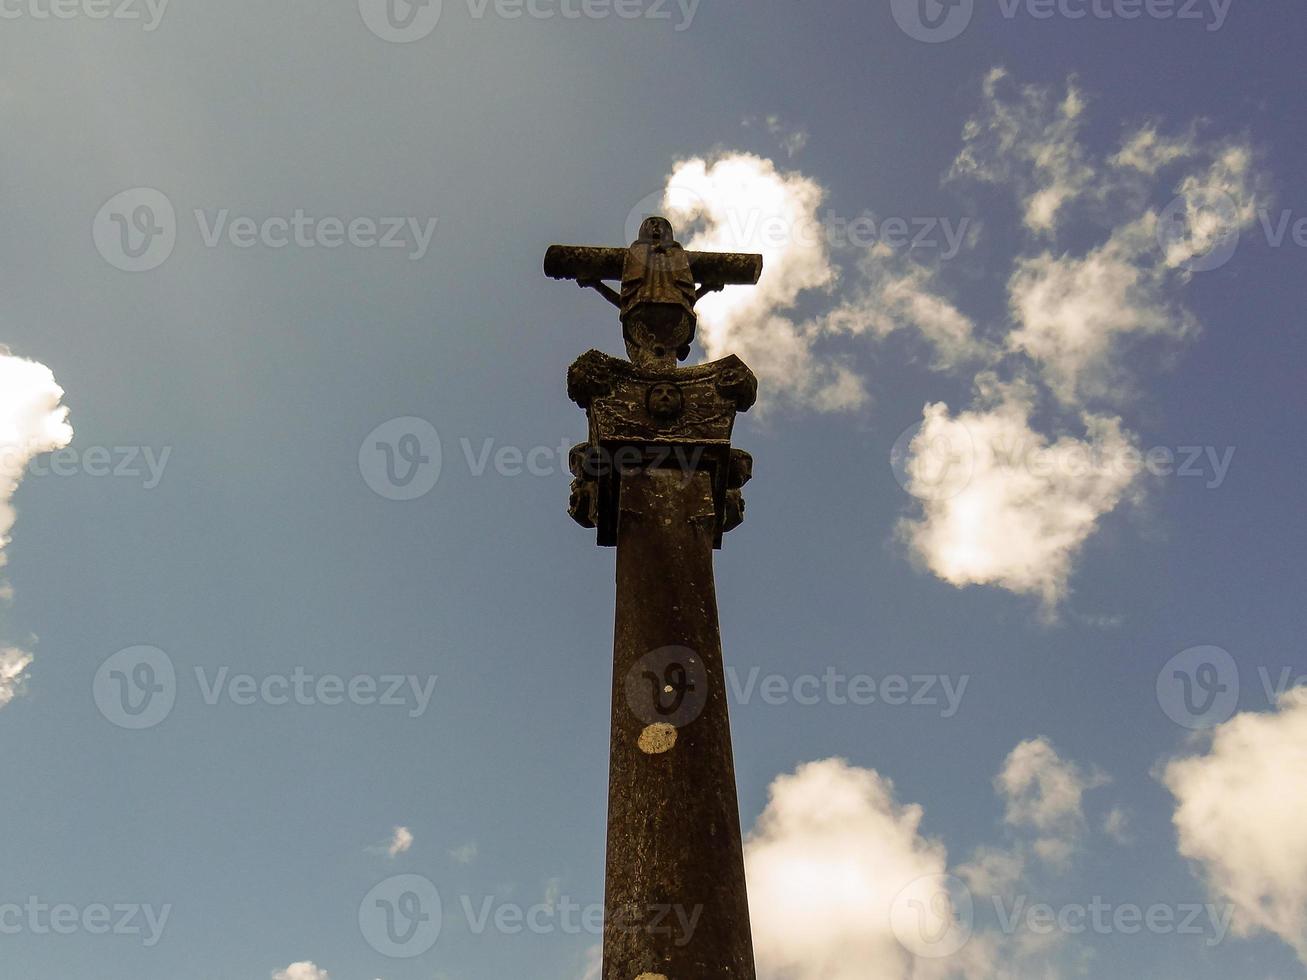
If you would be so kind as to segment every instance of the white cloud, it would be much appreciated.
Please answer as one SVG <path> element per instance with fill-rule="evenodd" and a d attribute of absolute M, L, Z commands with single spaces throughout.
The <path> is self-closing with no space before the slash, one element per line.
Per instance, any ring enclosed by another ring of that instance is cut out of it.
<path fill-rule="evenodd" d="M 1165 768 L 1162 779 L 1177 801 L 1173 818 L 1182 856 L 1197 862 L 1214 897 L 1234 904 L 1233 934 L 1243 936 L 1271 932 L 1293 948 L 1302 962 L 1307 963 L 1307 777 L 1307 689 L 1299 688 L 1282 694 L 1274 711 L 1263 713 L 1243 712 L 1212 731 L 1206 752 L 1173 761 Z"/>
<path fill-rule="evenodd" d="M 13 355 L 0 345 L 0 567 L 6 563 L 5 548 L 9 543 L 15 516 L 11 501 L 29 463 L 40 454 L 57 450 L 69 444 L 73 434 L 67 420 L 68 409 L 60 404 L 64 392 L 55 381 L 53 374 L 45 365 Z"/>
<path fill-rule="evenodd" d="M 587 950 L 585 957 L 585 964 L 583 968 L 582 980 L 602 980 L 602 945 L 594 945 Z"/>
<path fill-rule="evenodd" d="M 762 382 L 761 396 L 824 411 L 863 409 L 870 401 L 867 379 L 837 342 L 860 336 L 880 340 L 898 332 L 913 333 L 929 345 L 935 370 L 973 374 L 979 398 L 956 414 L 943 404 L 928 405 L 905 467 L 923 511 L 899 526 L 911 552 L 930 572 L 960 587 L 978 583 L 1038 597 L 1050 619 L 1068 594 L 1075 561 L 1105 515 L 1142 494 L 1140 467 L 1078 465 L 1078 456 L 1129 457 L 1137 441 L 1120 416 L 1136 391 L 1140 352 L 1166 354 L 1198 335 L 1201 324 L 1182 301 L 1181 289 L 1196 271 L 1221 259 L 1230 234 L 1253 224 L 1265 178 L 1247 141 L 1204 139 L 1197 124 L 1170 134 L 1151 121 L 1126 133 L 1117 151 L 1092 154 L 1082 136 L 1088 102 L 1073 78 L 1063 88 L 1018 85 L 1000 68 L 984 79 L 981 109 L 967 122 L 950 180 L 990 183 L 1011 190 L 1021 211 L 1026 246 L 1003 261 L 1008 312 L 1001 322 L 981 325 L 943 283 L 947 263 L 924 264 L 881 243 L 847 271 L 835 265 L 818 214 L 826 192 L 814 179 L 749 154 L 731 153 L 679 162 L 669 178 L 664 206 L 673 220 L 697 229 L 686 244 L 690 248 L 761 251 L 767 265 L 758 288 L 731 288 L 701 300 L 700 339 L 711 358 L 737 353 L 750 363 Z M 954 494 L 929 485 L 941 445 L 962 452 L 971 479 Z M 1034 469 L 1001 458 L 1010 449 L 1072 461 L 1070 468 Z M 799 306 L 820 295 L 835 297 L 824 312 L 799 316 Z M 954 250 L 976 247 L 978 236 L 965 236 Z M 1035 422 L 1036 405 L 1053 409 Z"/>
<path fill-rule="evenodd" d="M 1198 142 L 1197 126 L 1191 127 L 1187 133 L 1172 136 L 1161 133 L 1153 123 L 1141 127 L 1127 137 L 1121 149 L 1109 162 L 1113 167 L 1133 169 L 1144 175 L 1153 176 L 1163 169 L 1179 161 L 1192 157 L 1197 152 Z"/>
<path fill-rule="evenodd" d="M 272 980 L 331 980 L 327 971 L 318 967 L 313 962 L 303 961 L 292 964 L 283 970 L 277 971 L 272 974 Z"/>
<path fill-rule="evenodd" d="M 16 648 L 0 648 L 0 708 L 4 707 L 23 691 L 26 671 L 33 659 L 31 654 Z"/>
<path fill-rule="evenodd" d="M 1140 471 L 1120 462 L 1130 458 L 1134 443 L 1117 418 L 1083 414 L 1080 420 L 1086 437 L 1048 438 L 1031 427 L 1034 392 L 1027 384 L 1002 384 L 990 373 L 978 379 L 978 407 L 952 415 L 945 404 L 926 405 L 922 426 L 911 442 L 905 468 L 909 490 L 922 499 L 921 519 L 904 518 L 899 529 L 912 554 L 934 574 L 957 587 L 985 583 L 1040 598 L 1049 617 L 1067 593 L 1073 562 L 1102 516 L 1114 510 L 1131 491 Z"/>
<path fill-rule="evenodd" d="M 391 859 L 409 851 L 414 842 L 414 836 L 408 828 L 403 826 L 396 826 L 393 831 L 391 839 L 387 847 L 387 852 Z"/>
<path fill-rule="evenodd" d="M 859 284 L 852 296 L 822 318 L 820 329 L 823 333 L 856 335 L 868 332 L 881 339 L 899 330 L 915 330 L 934 351 L 934 367 L 939 370 L 952 370 L 971 362 L 991 363 L 997 352 L 977 338 L 974 321 L 942 294 L 937 283 L 937 269 L 898 254 L 884 242 L 870 249 L 861 265 Z"/>
<path fill-rule="evenodd" d="M 744 844 L 758 973 L 761 980 L 942 980 L 946 978 L 1029 977 L 1051 980 L 1074 974 L 1084 951 L 1065 934 L 1045 936 L 1024 928 L 1005 933 L 982 923 L 982 914 L 1000 900 L 1014 909 L 1020 897 L 1031 902 L 1037 889 L 1027 875 L 1028 853 L 1038 853 L 1040 840 L 1077 840 L 1084 826 L 1080 795 L 1101 780 L 1058 756 L 1043 738 L 1020 744 L 1007 759 L 994 787 L 1008 805 L 1011 847 L 983 846 L 966 863 L 951 869 L 943 842 L 922 835 L 923 808 L 896 800 L 893 784 L 878 773 L 835 758 L 809 763 L 773 780 L 767 806 Z M 964 882 L 977 913 L 975 929 L 963 924 L 963 944 L 941 949 L 938 938 L 968 921 L 960 905 L 939 902 L 942 874 Z M 934 936 L 923 950 L 904 926 Z M 1045 865 L 1050 871 L 1066 871 L 1064 864 Z"/>
<path fill-rule="evenodd" d="M 1121 401 L 1122 361 L 1142 338 L 1183 341 L 1197 334 L 1198 322 L 1178 301 L 1176 288 L 1189 278 L 1193 261 L 1212 252 L 1228 234 L 1253 225 L 1262 180 L 1251 147 L 1235 141 L 1202 141 L 1196 125 L 1177 135 L 1163 134 L 1152 122 L 1128 133 L 1119 151 L 1101 160 L 1089 153 L 1080 134 L 1086 102 L 1072 78 L 1061 95 L 1049 87 L 1016 85 L 1002 69 L 994 69 L 984 81 L 982 110 L 964 128 L 964 145 L 949 175 L 1009 187 L 1023 209 L 1024 225 L 1042 245 L 1038 253 L 1017 257 L 1008 285 L 1012 329 L 1006 339 L 1006 349 L 1033 359 L 1053 393 L 1066 405 L 1074 408 L 1093 398 Z M 1050 249 L 1046 243 L 1069 225 L 1076 202 L 1094 205 L 1090 222 L 1080 224 L 1089 231 L 1115 209 L 1117 215 L 1105 240 L 1085 250 Z M 1177 200 L 1159 239 L 1160 212 L 1147 204 L 1160 193 Z M 1176 169 L 1174 184 L 1159 181 Z"/>
<path fill-rule="evenodd" d="M 470 864 L 477 858 L 479 851 L 478 844 L 474 841 L 462 845 L 450 851 L 450 857 L 458 863 L 463 864 Z"/>
<path fill-rule="evenodd" d="M 1015 85 L 1003 69 L 995 68 L 984 78 L 982 110 L 966 123 L 963 132 L 964 145 L 949 176 L 1011 186 L 1022 201 L 1024 223 L 1029 230 L 1043 235 L 1056 231 L 1064 207 L 1085 192 L 1093 182 L 1094 170 L 1087 161 L 1079 136 L 1086 101 L 1072 80 L 1064 96 L 1058 98 L 1049 87 Z"/>
<path fill-rule="evenodd" d="M 1061 758 L 1051 744 L 1044 737 L 1023 741 L 1011 752 L 994 784 L 1006 802 L 1004 821 L 1011 827 L 1030 830 L 1035 834 L 1033 849 L 1040 858 L 1055 866 L 1064 866 L 1083 838 L 1086 825 L 1082 804 L 1083 793 L 1106 783 L 1100 775 L 1087 773 L 1074 763 Z"/>
<path fill-rule="evenodd" d="M 914 957 L 899 943 L 891 926 L 891 908 L 898 893 L 914 883 L 947 872 L 947 855 L 943 844 L 921 836 L 922 807 L 897 803 L 892 784 L 872 770 L 856 768 L 837 758 L 802 765 L 794 774 L 779 776 L 771 785 L 769 802 L 745 844 L 751 918 L 760 976 L 790 980 L 902 980 L 913 976 Z"/>
<path fill-rule="evenodd" d="M 0 570 L 7 562 L 6 548 L 10 542 L 16 516 L 12 501 L 29 463 L 40 454 L 57 450 L 69 444 L 74 434 L 67 420 L 68 410 L 61 403 L 63 392 L 46 366 L 15 356 L 0 344 Z M 24 674 L 33 659 L 29 653 L 12 647 L 0 650 L 0 708 L 9 703 L 22 689 Z M 0 602 L 11 598 L 8 583 L 0 578 Z"/>
<path fill-rule="evenodd" d="M 1128 844 L 1133 843 L 1133 837 L 1130 831 L 1130 820 L 1129 813 L 1121 807 L 1113 807 L 1107 814 L 1103 822 L 1103 830 L 1111 838 L 1119 844 Z"/>
<path fill-rule="evenodd" d="M 1008 285 L 1010 310 L 1016 327 L 1007 337 L 1007 348 L 1032 358 L 1049 388 L 1062 403 L 1074 407 L 1088 399 L 1110 397 L 1124 385 L 1118 359 L 1125 342 L 1156 335 L 1179 341 L 1196 334 L 1197 319 L 1169 299 L 1157 260 L 1160 256 L 1154 216 L 1117 230 L 1106 243 L 1081 257 L 1050 252 L 1019 259 Z"/>
<path fill-rule="evenodd" d="M 694 250 L 755 252 L 764 255 L 764 272 L 757 287 L 730 287 L 700 300 L 698 338 L 711 359 L 735 353 L 745 360 L 762 381 L 764 398 L 780 395 L 821 410 L 844 410 L 861 406 L 868 399 L 863 382 L 839 358 L 818 351 L 819 330 L 801 327 L 792 317 L 801 292 L 830 288 L 837 278 L 818 212 L 826 192 L 817 182 L 797 172 L 781 172 L 772 161 L 751 154 L 731 153 L 708 159 L 694 158 L 678 162 L 668 179 L 663 207 L 679 231 L 695 227 L 683 244 Z"/>

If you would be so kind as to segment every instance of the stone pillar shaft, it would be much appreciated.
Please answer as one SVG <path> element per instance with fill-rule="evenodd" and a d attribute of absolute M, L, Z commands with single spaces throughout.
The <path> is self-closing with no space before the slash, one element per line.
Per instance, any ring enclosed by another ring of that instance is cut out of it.
<path fill-rule="evenodd" d="M 617 584 L 606 876 L 606 911 L 602 977 L 610 980 L 755 980 L 729 719 L 713 573 L 713 551 L 719 520 L 710 474 L 668 467 L 632 469 L 621 474 L 617 546 Z"/>

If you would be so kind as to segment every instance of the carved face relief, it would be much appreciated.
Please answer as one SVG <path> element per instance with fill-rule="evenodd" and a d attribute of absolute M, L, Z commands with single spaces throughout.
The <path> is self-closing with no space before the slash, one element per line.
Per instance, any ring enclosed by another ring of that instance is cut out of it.
<path fill-rule="evenodd" d="M 684 394 L 678 385 L 668 382 L 657 382 L 650 386 L 647 396 L 646 406 L 651 416 L 660 421 L 668 421 L 678 418 L 684 410 Z"/>

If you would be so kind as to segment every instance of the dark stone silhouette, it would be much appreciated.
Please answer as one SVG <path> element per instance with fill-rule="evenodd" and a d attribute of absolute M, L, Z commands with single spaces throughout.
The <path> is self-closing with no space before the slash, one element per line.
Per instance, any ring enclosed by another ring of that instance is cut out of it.
<path fill-rule="evenodd" d="M 594 289 L 619 308 L 629 361 L 591 350 L 568 370 L 568 396 L 587 412 L 590 438 L 571 451 L 571 516 L 584 527 L 596 529 L 599 545 L 617 547 L 617 598 L 613 677 L 603 971 L 606 980 L 756 980 L 713 571 L 713 551 L 743 518 L 742 486 L 752 477 L 752 456 L 729 445 L 736 414 L 753 406 L 758 386 L 753 373 L 734 355 L 707 364 L 681 369 L 697 326 L 695 302 L 708 292 L 735 284 L 755 284 L 762 273 L 762 256 L 686 251 L 676 242 L 667 219 L 650 217 L 629 249 L 555 245 L 546 253 L 545 274 Z"/>

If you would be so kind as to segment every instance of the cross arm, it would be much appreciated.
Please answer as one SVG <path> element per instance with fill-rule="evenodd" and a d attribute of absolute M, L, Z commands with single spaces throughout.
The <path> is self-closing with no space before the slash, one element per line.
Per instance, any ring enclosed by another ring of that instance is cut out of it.
<path fill-rule="evenodd" d="M 621 281 L 628 249 L 588 246 L 554 245 L 548 249 L 544 262 L 544 272 L 549 278 L 585 281 Z M 763 255 L 754 254 L 686 251 L 696 283 L 713 286 L 738 285 L 754 285 L 759 281 L 763 267 Z"/>

